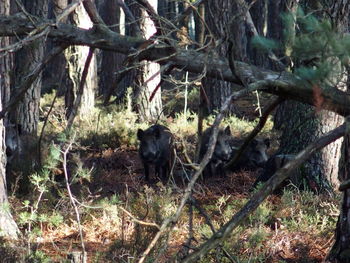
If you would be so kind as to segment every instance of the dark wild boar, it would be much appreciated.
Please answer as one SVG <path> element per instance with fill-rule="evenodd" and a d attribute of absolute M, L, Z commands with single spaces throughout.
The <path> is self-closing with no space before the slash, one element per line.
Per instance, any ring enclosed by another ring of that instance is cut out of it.
<path fill-rule="evenodd" d="M 259 184 L 263 184 L 267 181 L 280 169 L 289 162 L 294 160 L 296 155 L 292 154 L 277 154 L 271 157 L 270 157 L 264 169 L 253 184 L 252 190 L 256 188 Z M 289 185 L 293 185 L 293 188 L 297 188 L 301 190 L 307 189 L 304 187 L 310 185 L 308 181 L 305 177 L 302 172 L 304 169 L 304 164 L 299 167 L 291 172 L 290 177 L 284 181 L 275 189 L 273 193 L 278 195 L 282 194 L 285 187 Z"/>
<path fill-rule="evenodd" d="M 220 176 L 224 176 L 225 174 L 224 166 L 226 162 L 230 159 L 231 155 L 231 148 L 229 143 L 231 139 L 231 134 L 230 127 L 228 126 L 224 129 L 220 129 L 218 135 L 217 140 L 213 154 L 208 164 L 205 168 L 203 172 L 203 177 L 205 178 L 216 174 Z M 202 160 L 208 148 L 209 141 L 212 134 L 212 127 L 206 129 L 202 136 L 200 148 L 200 153 L 199 157 L 201 161 Z"/>
<path fill-rule="evenodd" d="M 137 136 L 140 141 L 139 154 L 144 166 L 145 179 L 149 182 L 149 171 L 150 165 L 155 165 L 155 175 L 161 179 L 166 180 L 170 174 L 171 170 L 174 160 L 174 155 L 173 136 L 168 128 L 164 126 L 156 124 L 152 126 L 145 130 L 139 129 L 137 133 Z"/>
<path fill-rule="evenodd" d="M 249 144 L 246 150 L 242 154 L 236 164 L 232 167 L 230 167 L 232 171 L 243 170 L 241 169 L 248 170 L 254 170 L 258 168 L 264 167 L 264 166 L 268 160 L 268 156 L 267 151 L 270 147 L 270 143 L 269 139 L 265 139 L 255 138 Z M 231 159 L 234 157 L 239 148 L 241 143 L 234 140 L 233 139 L 230 143 L 232 151 Z"/>

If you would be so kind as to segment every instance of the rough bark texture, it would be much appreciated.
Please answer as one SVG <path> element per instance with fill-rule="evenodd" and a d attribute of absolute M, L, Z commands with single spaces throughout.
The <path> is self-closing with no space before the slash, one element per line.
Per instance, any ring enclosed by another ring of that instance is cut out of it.
<path fill-rule="evenodd" d="M 235 34 L 229 37 L 234 43 L 235 59 L 239 61 L 246 61 L 246 39 L 244 21 L 241 15 L 237 15 L 241 9 L 239 5 L 235 1 L 227 0 L 209 0 L 205 2 L 205 20 L 209 30 L 206 33 L 207 41 L 212 41 L 211 47 L 219 40 L 226 40 L 227 38 L 229 26 L 234 28 L 230 28 L 230 32 L 235 32 Z M 209 105 L 210 113 L 212 113 L 216 110 L 220 109 L 228 96 L 232 94 L 232 84 L 226 81 L 220 80 L 220 71 L 218 74 L 218 78 L 213 78 L 207 77 L 203 79 L 202 83 L 211 105 Z M 226 41 L 220 43 L 211 50 L 213 56 L 224 57 L 228 57 L 228 42 Z M 233 105 L 229 107 L 231 113 L 235 112 Z M 220 17 L 220 23 L 218 23 L 218 17 Z"/>
<path fill-rule="evenodd" d="M 158 89 L 153 98 L 150 102 L 151 93 L 152 94 L 160 82 L 161 78 L 160 71 L 160 64 L 149 61 L 143 61 L 137 71 L 137 72 L 134 84 L 134 96 L 136 100 L 135 106 L 136 110 L 139 114 L 140 120 L 149 121 L 156 121 L 162 113 L 161 88 Z M 149 39 L 156 31 L 154 24 L 150 18 L 148 13 L 142 8 L 140 18 L 140 28 L 142 33 L 146 39 Z M 157 0 L 148 0 L 151 6 L 157 11 Z"/>
<path fill-rule="evenodd" d="M 123 82 L 118 84 L 115 82 L 116 78 L 115 73 L 122 69 L 122 63 L 125 59 L 125 55 L 114 52 L 108 51 L 101 51 L 101 61 L 99 71 L 99 91 L 100 95 L 105 95 L 111 88 L 115 90 L 115 86 L 118 85 L 117 93 L 118 97 L 123 97 L 125 92 L 125 86 Z M 100 8 L 99 8 L 101 16 L 104 21 L 109 27 L 114 32 L 120 33 L 120 26 L 123 25 L 124 27 L 124 21 L 121 20 L 121 11 L 120 7 L 116 5 L 113 1 L 105 0 L 100 3 Z"/>
<path fill-rule="evenodd" d="M 306 145 L 322 135 L 340 125 L 343 121 L 343 117 L 328 111 L 323 111 L 317 112 L 316 108 L 296 102 L 286 102 L 278 108 L 276 113 L 275 126 L 282 131 L 279 154 L 294 154 L 302 149 Z M 329 145 L 316 154 L 303 165 L 303 176 L 306 184 L 312 189 L 316 191 L 331 191 L 339 186 L 338 173 L 338 165 L 340 157 L 340 148 L 343 140 L 339 140 Z M 340 79 L 333 78 L 333 83 L 337 83 L 336 88 L 345 91 L 347 79 L 346 74 Z M 347 20 L 344 15 L 343 21 L 337 19 L 339 29 L 343 25 L 347 25 Z M 339 10 L 333 10 L 334 15 L 341 11 Z M 287 3 L 290 5 L 293 3 Z"/>
<path fill-rule="evenodd" d="M 71 83 L 66 92 L 65 97 L 66 105 L 68 116 L 73 106 L 81 79 L 84 67 L 89 50 L 89 47 L 81 46 L 71 46 L 65 51 L 65 55 L 68 65 L 69 76 Z M 86 80 L 83 94 L 79 111 L 80 116 L 88 116 L 94 106 L 95 100 L 95 93 L 97 89 L 98 82 L 97 77 L 97 63 L 94 55 L 91 62 Z M 79 27 L 87 29 L 92 27 L 92 23 L 82 4 L 80 4 L 75 10 L 71 17 L 71 23 Z"/>
<path fill-rule="evenodd" d="M 259 0 L 254 3 L 249 11 L 250 11 L 251 16 L 258 34 L 260 35 L 258 36 L 266 36 L 266 32 L 264 32 L 264 28 L 265 30 L 267 26 L 267 4 L 268 0 Z M 267 63 L 266 56 L 257 50 L 252 48 L 251 44 L 250 44 L 253 36 L 251 32 L 250 32 L 248 33 L 247 34 L 247 57 L 248 55 L 250 61 L 255 65 L 265 67 Z"/>
<path fill-rule="evenodd" d="M 42 93 L 51 92 L 54 90 L 61 93 L 58 95 L 64 95 L 64 92 L 69 83 L 67 68 L 67 63 L 64 54 L 60 54 L 59 56 L 48 65 L 43 72 L 43 78 L 42 80 L 43 84 Z M 63 10 L 67 7 L 68 0 L 53 0 L 49 2 L 49 15 L 48 13 L 49 18 L 54 20 L 57 16 L 61 14 Z M 46 52 L 47 55 L 51 51 L 55 44 L 51 39 L 47 39 Z M 67 17 L 60 22 L 65 23 L 67 22 Z"/>
<path fill-rule="evenodd" d="M 350 189 L 348 189 L 343 192 L 343 196 L 340 214 L 338 218 L 337 226 L 335 234 L 335 242 L 329 254 L 329 259 L 331 262 L 342 263 L 350 263 Z M 350 179 L 350 136 L 348 133 L 344 138 L 339 166 L 339 180 L 343 182 Z M 345 33 L 349 31 L 348 25 L 349 21 L 347 21 L 350 5 L 349 7 L 348 1 L 339 0 L 334 4 L 339 11 L 333 14 L 333 21 L 335 21 L 339 32 Z M 347 92 L 350 93 L 350 88 L 348 83 Z M 350 124 L 347 122 L 347 128 L 350 129 Z"/>
<path fill-rule="evenodd" d="M 338 218 L 337 226 L 335 234 L 335 242 L 329 254 L 328 258 L 330 262 L 343 263 L 350 263 L 350 189 L 348 189 L 343 192 L 343 195 L 340 214 Z M 342 150 L 342 164 L 340 170 L 339 176 L 341 181 L 345 181 L 350 179 L 350 137 L 348 134 L 344 139 Z"/>
<path fill-rule="evenodd" d="M 0 124 L 0 236 L 4 236 L 9 238 L 16 239 L 18 234 L 18 229 L 16 224 L 12 217 L 9 209 L 9 205 L 7 196 L 6 181 L 6 157 L 5 134 L 5 128 L 1 119 Z M 2 104 L 8 101 L 10 92 L 10 73 L 11 59 L 9 54 L 0 58 L 0 91 L 1 89 L 0 98 L 0 109 L 2 109 Z M 10 4 L 9 0 L 0 0 L 0 14 L 10 14 Z M 0 40 L 0 47 L 8 46 L 9 42 L 9 37 L 2 37 Z"/>
<path fill-rule="evenodd" d="M 20 126 L 23 134 L 36 134 L 39 117 L 39 109 L 40 95 L 42 83 L 41 73 L 40 75 L 34 82 L 31 87 L 27 92 L 22 102 L 18 106 L 15 115 L 11 117 L 12 121 Z M 19 86 L 27 76 L 34 68 L 37 62 L 43 60 L 44 50 L 44 38 L 40 38 L 17 52 L 15 56 L 15 85 L 12 94 L 17 93 L 15 88 Z M 22 0 L 22 2 L 27 11 L 32 14 L 41 17 L 47 17 L 47 0 Z"/>
<path fill-rule="evenodd" d="M 205 6 L 204 4 L 200 4 L 197 9 L 197 12 L 194 13 L 195 27 L 195 41 L 201 46 L 203 45 L 205 36 L 205 28 L 204 24 L 205 14 Z"/>
<path fill-rule="evenodd" d="M 4 236 L 9 238 L 16 239 L 18 236 L 19 231 L 15 222 L 11 214 L 7 196 L 6 179 L 6 149 L 4 137 L 5 137 L 5 128 L 1 119 L 0 124 L 0 236 Z M 2 79 L 3 75 L 2 67 L 0 65 L 0 80 Z M 2 109 L 2 104 L 1 100 L 4 98 L 0 98 L 0 109 Z M 0 88 L 4 87 L 0 83 Z M 0 9 L 2 4 L 0 0 Z M 2 44 L 0 39 L 0 47 Z"/>

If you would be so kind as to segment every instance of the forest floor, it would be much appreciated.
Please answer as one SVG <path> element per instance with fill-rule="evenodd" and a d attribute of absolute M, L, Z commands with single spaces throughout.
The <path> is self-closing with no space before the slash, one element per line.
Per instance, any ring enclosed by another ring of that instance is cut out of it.
<path fill-rule="evenodd" d="M 333 235 L 326 231 L 322 234 L 312 231 L 313 227 L 289 230 L 283 223 L 283 217 L 289 217 L 290 210 L 278 216 L 273 216 L 260 227 L 264 228 L 262 237 L 254 237 L 258 240 L 252 240 L 252 230 L 246 229 L 241 231 L 232 244 L 237 247 L 231 250 L 237 257 L 257 259 L 250 261 L 236 261 L 240 262 L 322 262 L 326 256 L 333 241 Z M 95 203 L 97 199 L 110 198 L 114 195 L 120 196 L 121 201 L 135 217 L 148 222 L 152 222 L 153 215 L 147 215 L 150 211 L 145 211 L 143 215 L 139 212 L 134 211 L 133 203 L 135 198 L 141 193 L 152 192 L 152 194 L 161 193 L 165 191 L 164 187 L 153 178 L 153 183 L 146 185 L 142 175 L 142 165 L 139 159 L 136 149 L 124 149 L 120 148 L 114 150 L 110 149 L 100 152 L 90 152 L 85 160 L 87 167 L 97 166 L 101 169 L 91 182 L 86 185 L 91 193 L 89 203 Z M 135 256 L 129 251 L 140 252 L 147 247 L 142 244 L 138 244 L 135 231 L 135 226 L 130 217 L 126 214 L 120 211 L 119 220 L 124 222 L 116 222 L 109 216 L 94 212 L 84 218 L 83 228 L 86 250 L 90 256 L 95 259 L 88 262 L 104 262 L 105 258 L 101 260 L 96 259 L 96 254 L 103 253 L 110 254 L 109 259 L 113 262 L 126 262 Z M 227 207 L 236 200 L 247 200 L 250 195 L 251 187 L 256 178 L 257 172 L 240 172 L 227 174 L 227 178 L 211 178 L 204 183 L 200 182 L 196 189 L 194 196 L 202 208 L 206 209 L 214 225 L 221 224 L 222 213 L 227 214 Z M 38 244 L 38 249 L 55 258 L 60 262 L 61 257 L 65 257 L 67 252 L 80 247 L 81 243 L 77 229 L 76 224 L 66 223 L 57 228 L 43 230 L 42 240 Z M 178 225 L 175 232 L 169 241 L 169 248 L 162 261 L 167 262 L 175 254 L 183 250 L 188 237 L 188 229 L 189 223 L 183 218 Z M 280 196 L 273 195 L 269 197 L 267 202 L 273 211 L 283 206 Z M 203 216 L 196 212 L 194 218 L 194 231 L 205 222 Z M 185 186 L 177 179 L 177 192 L 181 191 Z M 181 193 L 173 193 L 177 200 L 181 197 Z M 326 204 L 329 200 L 326 196 L 320 196 Z M 125 233 L 121 234 L 120 230 L 124 229 Z M 119 245 L 114 245 L 118 239 Z M 224 215 L 228 217 L 234 214 Z M 136 246 L 132 250 L 130 246 Z"/>
<path fill-rule="evenodd" d="M 136 258 L 144 251 L 157 231 L 155 227 L 137 223 L 135 219 L 148 223 L 153 222 L 160 225 L 163 219 L 175 211 L 187 181 L 178 176 L 165 186 L 153 177 L 148 185 L 143 178 L 143 168 L 139 158 L 136 146 L 119 145 L 117 148 L 79 147 L 73 151 L 78 155 L 83 167 L 90 171 L 92 175 L 90 179 L 81 179 L 72 186 L 72 191 L 78 202 L 85 247 L 88 254 L 88 262 L 137 262 Z M 230 238 L 223 243 L 223 248 L 235 258 L 230 260 L 219 250 L 212 251 L 208 257 L 199 262 L 312 262 L 323 262 L 332 244 L 337 214 L 338 201 L 328 196 L 318 195 L 309 192 L 301 193 L 296 189 L 287 191 L 282 195 L 271 195 L 248 220 L 235 230 Z M 175 255 L 185 255 L 188 251 L 188 237 L 191 224 L 193 237 L 190 247 L 194 247 L 205 241 L 212 233 L 205 218 L 207 215 L 216 230 L 230 219 L 245 203 L 252 195 L 250 191 L 259 171 L 228 172 L 225 178 L 210 178 L 205 181 L 198 181 L 193 195 L 202 211 L 194 207 L 192 217 L 188 206 L 167 241 L 164 237 L 154 251 L 160 251 L 163 245 L 168 242 L 166 251 L 159 262 L 167 262 Z M 63 222 L 56 226 L 37 223 L 41 233 L 31 242 L 31 246 L 44 253 L 50 258 L 48 262 L 61 262 L 73 251 L 81 251 L 81 241 L 75 212 L 70 203 L 67 193 L 52 209 L 63 216 Z M 258 116 L 251 102 L 244 99 L 236 104 L 244 115 L 252 119 Z M 22 200 L 11 198 L 12 206 L 17 208 Z M 18 210 L 14 215 L 17 221 L 20 216 Z M 58 177 L 64 174 L 62 168 L 58 173 Z M 175 171 L 182 169 L 178 162 Z M 43 210 L 47 209 L 44 199 Z M 28 224 L 21 227 L 28 230 Z"/>

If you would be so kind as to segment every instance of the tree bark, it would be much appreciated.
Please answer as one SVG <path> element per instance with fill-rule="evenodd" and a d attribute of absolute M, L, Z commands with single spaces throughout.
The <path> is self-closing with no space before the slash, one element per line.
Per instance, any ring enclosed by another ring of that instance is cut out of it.
<path fill-rule="evenodd" d="M 124 97 L 126 88 L 123 82 L 116 83 L 116 72 L 122 69 L 122 63 L 125 59 L 125 55 L 118 53 L 110 51 L 101 51 L 101 65 L 99 69 L 98 68 L 100 78 L 99 81 L 99 94 L 105 96 L 111 88 L 112 89 L 116 90 L 116 95 L 119 97 Z M 100 9 L 101 17 L 111 30 L 117 33 L 120 33 L 120 26 L 125 24 L 125 22 L 121 20 L 121 11 L 120 7 L 116 5 L 113 1 L 106 0 L 101 3 Z M 114 89 L 117 85 L 119 89 Z"/>
<path fill-rule="evenodd" d="M 38 155 L 32 153 L 38 153 L 36 142 L 39 119 L 39 109 L 42 85 L 42 76 L 41 71 L 27 90 L 22 98 L 13 110 L 8 113 L 8 120 L 14 127 L 17 139 L 16 140 L 17 146 L 16 151 L 11 157 L 11 166 L 8 166 L 8 171 L 13 170 L 21 171 L 23 178 L 19 184 L 19 192 L 26 193 L 29 191 L 29 176 L 38 163 Z M 33 41 L 16 52 L 14 58 L 14 76 L 11 82 L 11 99 L 17 96 L 20 92 L 20 87 L 31 75 L 38 65 L 44 58 L 45 37 L 43 36 Z M 48 5 L 46 0 L 23 0 L 19 1 L 30 15 L 47 18 L 48 10 Z M 10 185 L 15 179 L 11 176 L 9 180 Z M 33 22 L 29 22 L 29 25 L 33 26 Z"/>
<path fill-rule="evenodd" d="M 32 135 L 36 135 L 39 118 L 39 109 L 40 95 L 42 84 L 41 73 L 38 78 L 34 82 L 31 87 L 26 93 L 23 99 L 19 104 L 14 115 L 11 116 L 11 121 L 18 124 L 21 128 L 22 134 L 25 135 L 29 134 Z M 44 37 L 34 41 L 29 45 L 18 51 L 15 56 L 15 76 L 14 87 L 18 87 L 24 80 L 30 72 L 32 72 L 37 62 L 43 60 L 44 50 Z M 48 10 L 47 1 L 45 0 L 22 0 L 23 5 L 29 13 L 37 16 L 46 18 Z M 17 92 L 15 88 L 12 92 L 11 96 Z"/>
<path fill-rule="evenodd" d="M 296 102 L 288 101 L 278 107 L 275 118 L 275 127 L 282 132 L 278 154 L 295 154 L 304 148 L 304 146 L 327 132 L 340 125 L 343 121 L 343 117 L 328 111 L 320 111 L 313 107 Z M 299 186 L 304 187 L 304 186 L 317 192 L 331 192 L 339 186 L 338 173 L 338 165 L 340 157 L 340 148 L 343 140 L 339 140 L 329 145 L 316 154 L 303 165 Z M 336 88 L 345 92 L 347 79 L 345 73 L 341 79 L 333 78 L 333 83 L 337 83 Z M 278 4 L 281 11 L 285 10 L 296 9 L 296 4 L 294 0 L 287 3 Z M 280 23 L 275 24 L 278 28 L 273 30 L 275 37 L 281 38 L 283 32 L 277 33 L 280 29 Z M 343 20 L 337 20 L 338 25 L 337 27 L 339 30 L 341 25 L 347 25 L 347 16 L 343 16 Z M 286 49 L 288 49 L 288 39 L 282 37 Z M 333 9 L 331 13 L 336 14 L 342 10 Z M 276 16 L 270 16 L 270 20 L 275 20 Z M 276 1 L 272 10 L 276 9 Z M 315 90 L 315 100 L 317 95 Z M 323 85 L 320 83 L 314 85 Z M 282 6 L 284 4 L 289 6 Z"/>
<path fill-rule="evenodd" d="M 5 128 L 3 124 L 3 119 L 0 122 L 0 236 L 4 236 L 13 239 L 17 239 L 19 231 L 17 226 L 10 212 L 8 198 L 7 199 L 6 176 L 6 156 L 5 133 Z M 7 55 L 0 57 L 0 97 L 0 109 L 2 109 L 2 104 L 7 102 L 9 100 L 10 90 L 10 80 L 11 60 L 11 55 L 7 53 Z M 10 0 L 0 0 L 0 14 L 10 15 Z M 0 48 L 3 47 L 8 46 L 10 42 L 8 37 L 0 37 Z"/>
<path fill-rule="evenodd" d="M 66 89 L 69 84 L 69 81 L 67 67 L 67 62 L 64 54 L 59 54 L 55 60 L 54 60 L 44 69 L 42 78 L 43 86 L 42 93 L 48 93 L 54 91 L 59 92 L 58 96 L 63 96 Z M 49 2 L 49 13 L 48 15 L 49 19 L 56 19 L 58 15 L 60 15 L 64 9 L 68 4 L 68 0 L 53 0 Z M 52 39 L 48 39 L 46 47 L 45 57 L 54 47 L 56 45 Z M 60 23 L 67 23 L 67 18 L 66 16 Z"/>
<path fill-rule="evenodd" d="M 343 190 L 343 194 L 340 215 L 339 215 L 336 229 L 335 234 L 335 241 L 329 253 L 328 258 L 330 262 L 339 263 L 350 263 L 350 188 Z M 341 158 L 339 164 L 339 179 L 342 183 L 350 179 L 350 134 L 344 136 L 344 139 L 341 150 Z M 345 1 L 336 1 L 335 6 L 339 11 L 333 14 L 332 18 L 338 28 L 338 32 L 344 33 L 348 32 L 348 17 L 350 5 Z M 350 93 L 350 88 L 348 83 L 347 92 Z M 348 123 L 348 129 L 350 128 Z"/>
<path fill-rule="evenodd" d="M 136 80 L 135 78 L 134 96 L 136 100 L 135 106 L 141 120 L 146 121 L 156 121 L 160 116 L 162 112 L 161 87 L 159 87 L 161 79 L 160 70 L 160 65 L 157 63 L 149 61 L 143 61 L 137 71 Z M 156 28 L 147 11 L 142 9 L 140 18 L 140 28 L 142 33 L 147 40 L 156 32 Z M 152 7 L 157 11 L 157 0 L 147 0 Z M 152 101 L 150 101 L 151 96 L 155 91 Z M 156 87 L 157 91 L 155 93 Z"/>
<path fill-rule="evenodd" d="M 237 15 L 241 9 L 236 1 L 226 0 L 209 0 L 204 2 L 205 14 L 205 21 L 208 27 L 209 31 L 206 32 L 207 42 L 211 41 L 210 46 L 215 47 L 210 51 L 213 56 L 224 57 L 228 57 L 228 42 L 224 41 L 217 45 L 216 41 L 220 39 L 222 40 L 227 39 L 228 33 L 227 28 L 234 27 L 235 29 L 231 31 L 235 34 L 229 37 L 234 42 L 235 60 L 242 61 L 246 61 L 246 38 L 244 22 L 241 18 L 243 17 Z M 233 90 L 232 84 L 223 80 L 220 80 L 220 72 L 217 78 L 206 77 L 201 81 L 210 103 L 209 108 L 209 113 L 213 113 L 217 110 L 221 108 L 226 98 L 232 94 Z M 231 104 L 229 112 L 231 113 L 235 113 L 235 108 Z M 218 17 L 220 17 L 220 23 L 218 23 Z"/>
<path fill-rule="evenodd" d="M 67 62 L 68 66 L 69 78 L 72 84 L 68 86 L 65 96 L 65 100 L 67 113 L 66 116 L 70 116 L 70 114 L 74 104 L 76 98 L 85 64 L 86 58 L 89 52 L 89 47 L 81 46 L 71 46 L 65 51 L 65 55 Z M 97 64 L 96 60 L 95 55 L 93 55 L 88 72 L 85 84 L 80 106 L 79 111 L 79 116 L 89 116 L 94 106 L 95 102 L 95 92 L 96 92 L 98 83 L 97 78 Z M 82 4 L 80 4 L 75 10 L 70 17 L 71 23 L 78 27 L 87 29 L 92 27 L 93 25 Z"/>
<path fill-rule="evenodd" d="M 340 263 L 350 263 L 350 189 L 349 189 L 344 190 L 342 200 L 340 215 L 339 215 L 336 229 L 335 234 L 335 242 L 332 247 L 328 256 L 329 262 Z M 341 181 L 345 181 L 350 179 L 350 135 L 346 135 L 344 139 L 342 150 L 342 160 L 339 175 Z"/>

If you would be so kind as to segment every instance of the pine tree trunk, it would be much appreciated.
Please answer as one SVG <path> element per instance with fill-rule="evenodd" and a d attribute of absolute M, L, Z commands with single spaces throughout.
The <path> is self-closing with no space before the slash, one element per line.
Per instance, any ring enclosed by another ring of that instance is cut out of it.
<path fill-rule="evenodd" d="M 39 119 L 39 105 L 41 93 L 42 81 L 41 73 L 27 91 L 23 99 L 19 104 L 16 111 L 16 115 L 12 117 L 14 123 L 20 125 L 22 133 L 25 135 L 30 134 L 35 136 L 37 132 L 37 127 Z M 20 83 L 22 83 L 25 77 L 36 67 L 36 63 L 43 59 L 44 51 L 44 38 L 40 38 L 29 45 L 16 52 L 15 59 L 15 87 L 18 87 Z M 22 0 L 22 2 L 27 11 L 32 14 L 41 17 L 47 17 L 48 8 L 46 0 Z M 16 94 L 16 88 L 11 92 Z"/>
<path fill-rule="evenodd" d="M 218 39 L 227 39 L 228 29 L 231 25 L 235 28 L 233 31 L 230 27 L 231 32 L 235 32 L 235 34 L 229 37 L 234 43 L 235 59 L 245 61 L 246 59 L 246 38 L 244 21 L 237 16 L 237 14 L 240 10 L 240 6 L 235 1 L 225 0 L 210 0 L 205 2 L 205 20 L 210 32 L 206 33 L 207 41 L 212 41 L 213 45 Z M 207 96 L 210 102 L 209 109 L 210 113 L 212 113 L 216 110 L 220 109 L 227 97 L 233 93 L 233 85 L 228 82 L 206 77 L 202 82 L 204 88 Z M 221 43 L 212 51 L 214 56 L 223 57 L 228 57 L 228 42 L 226 41 Z M 230 109 L 231 113 L 235 112 L 233 104 Z M 237 18 L 232 24 L 230 23 L 233 17 Z"/>
<path fill-rule="evenodd" d="M 282 132 L 280 145 L 279 154 L 294 154 L 300 151 L 307 145 L 318 137 L 340 125 L 343 121 L 343 117 L 328 111 L 323 111 L 317 112 L 316 108 L 296 102 L 291 102 L 287 101 L 278 108 L 275 117 L 275 127 Z M 300 178 L 307 186 L 317 192 L 331 191 L 339 186 L 338 173 L 338 165 L 340 157 L 340 151 L 342 140 L 337 140 L 317 153 L 303 165 L 302 172 L 303 178 Z M 337 89 L 346 90 L 347 77 L 345 73 L 342 79 L 334 79 L 332 83 L 337 83 Z M 343 15 L 343 20 L 337 21 L 338 25 L 347 25 L 347 17 Z M 335 9 L 333 11 L 334 15 L 340 11 Z M 286 46 L 288 40 L 284 40 Z M 305 185 L 301 181 L 299 185 Z M 271 20 L 276 18 L 270 16 Z M 339 26 L 338 31 L 342 31 Z"/>
<path fill-rule="evenodd" d="M 159 83 L 161 79 L 160 74 L 160 64 L 148 61 L 143 61 L 141 66 L 140 66 L 135 80 L 135 84 L 134 95 L 136 99 L 136 110 L 139 114 L 141 120 L 148 121 L 156 121 L 160 116 L 162 112 L 161 87 L 159 87 L 155 94 L 153 94 Z M 140 28 L 142 32 L 147 39 L 151 37 L 156 31 L 154 24 L 145 10 L 142 10 L 141 13 Z M 157 0 L 147 0 L 153 6 L 154 10 L 157 10 Z M 150 100 L 152 93 L 153 97 L 152 102 Z"/>
<path fill-rule="evenodd" d="M 335 233 L 335 242 L 328 256 L 328 261 L 336 263 L 350 263 L 350 189 L 348 189 L 343 192 L 343 195 L 341 209 L 338 219 L 337 225 Z M 346 135 L 344 139 L 342 150 L 342 164 L 340 170 L 339 177 L 342 182 L 350 180 L 350 135 Z"/>
<path fill-rule="evenodd" d="M 197 12 L 194 12 L 195 28 L 195 41 L 201 46 L 203 45 L 205 36 L 205 27 L 204 23 L 205 15 L 205 6 L 204 4 L 200 4 L 197 9 Z"/>
<path fill-rule="evenodd" d="M 350 189 L 348 189 L 343 192 L 343 197 L 340 214 L 339 216 L 335 233 L 335 242 L 329 254 L 328 258 L 331 262 L 342 263 L 350 263 Z M 344 33 L 348 33 L 349 29 L 348 25 L 349 25 L 348 17 L 350 9 L 350 5 L 347 1 L 343 1 L 339 0 L 334 2 L 334 8 L 335 12 L 332 13 L 332 17 L 335 25 L 336 25 L 339 32 Z M 339 164 L 339 178 L 340 182 L 344 182 L 350 179 L 350 135 L 345 135 L 341 150 L 341 158 Z M 347 91 L 350 92 L 349 82 L 347 84 Z"/>
<path fill-rule="evenodd" d="M 0 236 L 4 236 L 13 239 L 17 239 L 19 231 L 15 222 L 11 214 L 9 209 L 9 205 L 7 196 L 6 181 L 6 157 L 5 134 L 5 128 L 3 124 L 3 119 L 0 122 Z M 2 110 L 2 104 L 7 102 L 9 98 L 10 92 L 10 81 L 11 55 L 7 53 L 7 55 L 0 57 L 0 91 L 1 89 L 0 97 L 0 110 Z M 0 14 L 10 15 L 10 0 L 0 0 Z M 0 47 L 8 46 L 10 42 L 8 37 L 2 37 L 0 40 Z"/>
<path fill-rule="evenodd" d="M 115 73 L 122 69 L 122 63 L 125 59 L 125 55 L 114 52 L 102 50 L 101 53 L 101 65 L 99 69 L 98 68 L 100 78 L 99 89 L 99 95 L 106 95 L 110 89 L 116 90 L 117 97 L 121 100 L 125 96 L 125 92 L 126 88 L 123 82 L 116 84 L 116 77 Z M 121 12 L 120 7 L 116 5 L 113 1 L 106 0 L 101 3 L 100 4 L 99 8 L 101 16 L 105 23 L 110 26 L 110 29 L 115 32 L 120 33 L 120 26 L 124 24 L 124 21 L 121 21 Z M 118 84 L 118 89 L 115 88 Z"/>
<path fill-rule="evenodd" d="M 81 46 L 71 46 L 65 51 L 65 55 L 68 65 L 68 69 L 71 85 L 69 85 L 65 95 L 65 99 L 67 112 L 67 116 L 69 116 L 75 101 L 85 64 L 89 51 L 89 47 Z M 93 55 L 88 72 L 84 87 L 84 90 L 79 111 L 80 116 L 89 116 L 94 106 L 95 102 L 95 93 L 97 89 L 98 82 L 97 81 L 97 64 L 96 60 L 95 55 Z M 82 4 L 80 4 L 75 10 L 71 17 L 71 22 L 75 25 L 82 28 L 91 28 L 93 25 Z"/>

